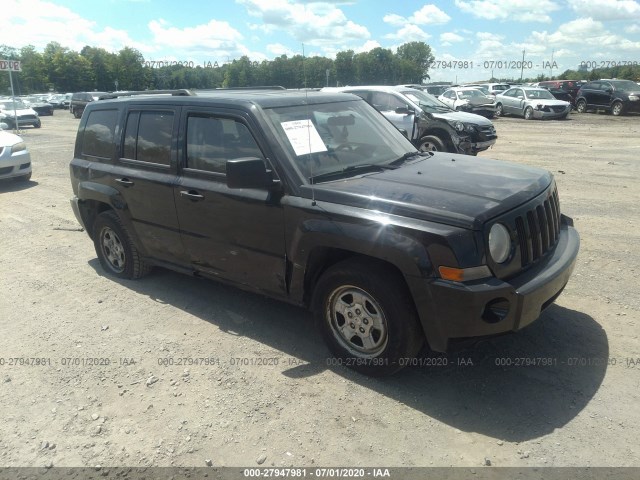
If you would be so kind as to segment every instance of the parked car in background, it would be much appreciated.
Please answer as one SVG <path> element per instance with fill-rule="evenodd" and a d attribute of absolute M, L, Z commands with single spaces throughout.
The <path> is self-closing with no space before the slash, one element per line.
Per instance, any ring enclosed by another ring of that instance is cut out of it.
<path fill-rule="evenodd" d="M 23 139 L 19 136 L 6 131 L 0 131 L 0 179 L 14 178 L 26 181 L 31 178 L 32 170 L 30 154 Z"/>
<path fill-rule="evenodd" d="M 565 90 L 563 90 L 551 87 L 537 87 L 539 88 L 543 88 L 551 93 L 553 97 L 559 100 L 566 101 L 572 104 L 573 108 L 575 100 L 570 93 Z M 535 85 L 531 85 L 532 87 Z"/>
<path fill-rule="evenodd" d="M 101 95 L 106 95 L 106 92 L 77 92 L 72 95 L 70 103 L 70 113 L 74 115 L 75 118 L 80 118 L 87 104 L 93 101 L 98 100 Z"/>
<path fill-rule="evenodd" d="M 27 125 L 31 125 L 35 128 L 41 128 L 41 121 L 39 116 L 36 111 L 31 108 L 18 99 L 15 99 L 15 103 L 11 98 L 7 98 L 3 99 L 0 99 L 0 121 L 8 125 L 11 129 Z"/>
<path fill-rule="evenodd" d="M 465 112 L 457 112 L 433 96 L 423 91 L 404 87 L 382 86 L 360 86 L 354 87 L 327 88 L 323 89 L 356 94 L 372 105 L 405 134 L 420 151 L 442 151 L 474 155 L 491 147 L 496 142 L 497 136 L 495 128 L 491 121 L 481 116 Z"/>
<path fill-rule="evenodd" d="M 640 113 L 640 86 L 631 80 L 601 79 L 601 80 L 589 82 L 580 88 L 576 101 L 576 109 L 579 113 L 583 113 L 592 110 L 602 109 L 610 111 L 614 115 L 618 116 L 628 112 L 633 112 Z"/>
<path fill-rule="evenodd" d="M 496 116 L 507 115 L 507 114 L 521 116 L 527 120 L 534 119 L 543 119 L 566 118 L 571 109 L 571 103 L 555 99 L 551 93 L 546 89 L 533 87 L 516 87 L 508 90 L 501 94 L 496 95 Z"/>
<path fill-rule="evenodd" d="M 571 80 L 550 80 L 548 81 L 542 81 L 538 83 L 539 87 L 549 88 L 551 90 L 561 90 L 568 93 L 572 99 L 571 101 L 572 105 L 575 105 L 575 101 L 579 90 L 581 85 L 581 81 Z"/>
<path fill-rule="evenodd" d="M 486 95 L 490 95 L 489 92 L 489 87 L 485 84 L 465 84 L 460 86 L 465 87 L 471 87 L 475 88 L 479 90 L 484 94 Z"/>
<path fill-rule="evenodd" d="M 53 116 L 53 106 L 49 103 L 44 101 L 40 98 L 36 96 L 30 96 L 22 98 L 24 103 L 37 112 L 39 116 Z"/>
<path fill-rule="evenodd" d="M 493 118 L 495 111 L 495 98 L 492 96 L 487 96 L 480 90 L 474 87 L 456 87 L 448 90 L 438 97 L 438 99 L 453 109 L 459 111 L 474 113 L 489 118 Z"/>
<path fill-rule="evenodd" d="M 494 96 L 507 90 L 512 87 L 508 84 L 504 83 L 476 83 L 474 84 L 467 84 L 463 85 L 472 87 L 479 88 L 487 95 L 492 95 Z"/>
<path fill-rule="evenodd" d="M 436 97 L 440 95 L 445 91 L 455 85 L 447 84 L 445 85 L 424 85 L 422 89 L 424 91 Z"/>

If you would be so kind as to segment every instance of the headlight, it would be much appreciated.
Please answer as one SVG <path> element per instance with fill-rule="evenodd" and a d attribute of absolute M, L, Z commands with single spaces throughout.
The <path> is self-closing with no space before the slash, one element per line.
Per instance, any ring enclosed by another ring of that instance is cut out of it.
<path fill-rule="evenodd" d="M 459 132 L 463 132 L 464 130 L 464 124 L 461 122 L 457 121 L 453 121 L 448 123 L 457 131 Z"/>
<path fill-rule="evenodd" d="M 509 258 L 511 250 L 511 238 L 508 229 L 503 225 L 499 223 L 495 223 L 491 228 L 488 241 L 489 251 L 492 259 L 497 263 L 504 263 Z"/>
<path fill-rule="evenodd" d="M 475 125 L 471 124 L 465 124 L 465 129 L 468 133 L 472 133 L 475 132 Z"/>
<path fill-rule="evenodd" d="M 11 152 L 14 153 L 15 153 L 26 150 L 26 143 L 24 142 L 18 142 L 11 147 Z"/>
<path fill-rule="evenodd" d="M 638 101 L 640 98 L 639 96 L 635 95 L 631 95 L 628 97 L 630 101 Z"/>

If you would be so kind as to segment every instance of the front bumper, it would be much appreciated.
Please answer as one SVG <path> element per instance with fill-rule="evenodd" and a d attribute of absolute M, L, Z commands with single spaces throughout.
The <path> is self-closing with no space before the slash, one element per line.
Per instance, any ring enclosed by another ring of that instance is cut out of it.
<path fill-rule="evenodd" d="M 521 329 L 536 320 L 544 309 L 555 300 L 565 287 L 574 269 L 579 248 L 579 236 L 576 230 L 565 221 L 561 226 L 559 239 L 554 251 L 537 264 L 519 275 L 506 281 L 494 278 L 464 284 L 437 279 L 428 280 L 425 289 L 424 278 L 420 286 L 415 278 L 409 282 L 428 343 L 433 351 L 447 351 L 451 339 L 464 339 L 496 335 Z"/>
<path fill-rule="evenodd" d="M 565 109 L 559 112 L 552 111 L 546 111 L 534 109 L 533 114 L 534 119 L 552 119 L 564 117 L 568 115 L 571 110 L 571 105 Z"/>
<path fill-rule="evenodd" d="M 0 146 L 0 179 L 20 177 L 27 175 L 32 172 L 31 159 L 30 154 L 27 149 L 12 155 L 11 156 L 9 148 L 2 149 Z"/>

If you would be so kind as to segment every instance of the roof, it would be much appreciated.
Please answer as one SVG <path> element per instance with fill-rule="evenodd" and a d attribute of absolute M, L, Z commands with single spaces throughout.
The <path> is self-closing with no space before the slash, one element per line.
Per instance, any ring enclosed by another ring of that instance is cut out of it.
<path fill-rule="evenodd" d="M 209 106 L 213 104 L 230 107 L 237 106 L 243 106 L 249 109 L 253 104 L 265 108 L 282 107 L 309 104 L 315 104 L 350 101 L 362 101 L 359 97 L 342 93 L 287 90 L 267 90 L 263 89 L 255 90 L 221 90 L 190 92 L 190 95 L 152 94 L 138 94 L 130 96 L 122 96 L 112 99 L 101 100 L 96 104 L 111 103 L 128 103 L 162 105 L 196 105 Z"/>

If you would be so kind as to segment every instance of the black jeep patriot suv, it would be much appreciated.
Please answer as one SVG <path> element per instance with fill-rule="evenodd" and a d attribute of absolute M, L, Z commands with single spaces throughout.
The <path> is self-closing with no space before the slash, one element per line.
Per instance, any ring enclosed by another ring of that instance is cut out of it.
<path fill-rule="evenodd" d="M 135 96 L 89 103 L 81 119 L 70 169 L 74 212 L 94 242 L 98 258 L 106 271 L 120 278 L 139 278 L 155 265 L 212 278 L 312 309 L 331 352 L 359 371 L 376 375 L 393 373 L 415 356 L 425 341 L 434 351 L 445 351 L 452 340 L 519 330 L 532 322 L 558 297 L 573 271 L 580 241 L 570 219 L 561 213 L 554 176 L 544 170 L 458 154 L 420 152 L 389 122 L 360 97 L 339 93 L 240 90 L 181 96 Z"/>

